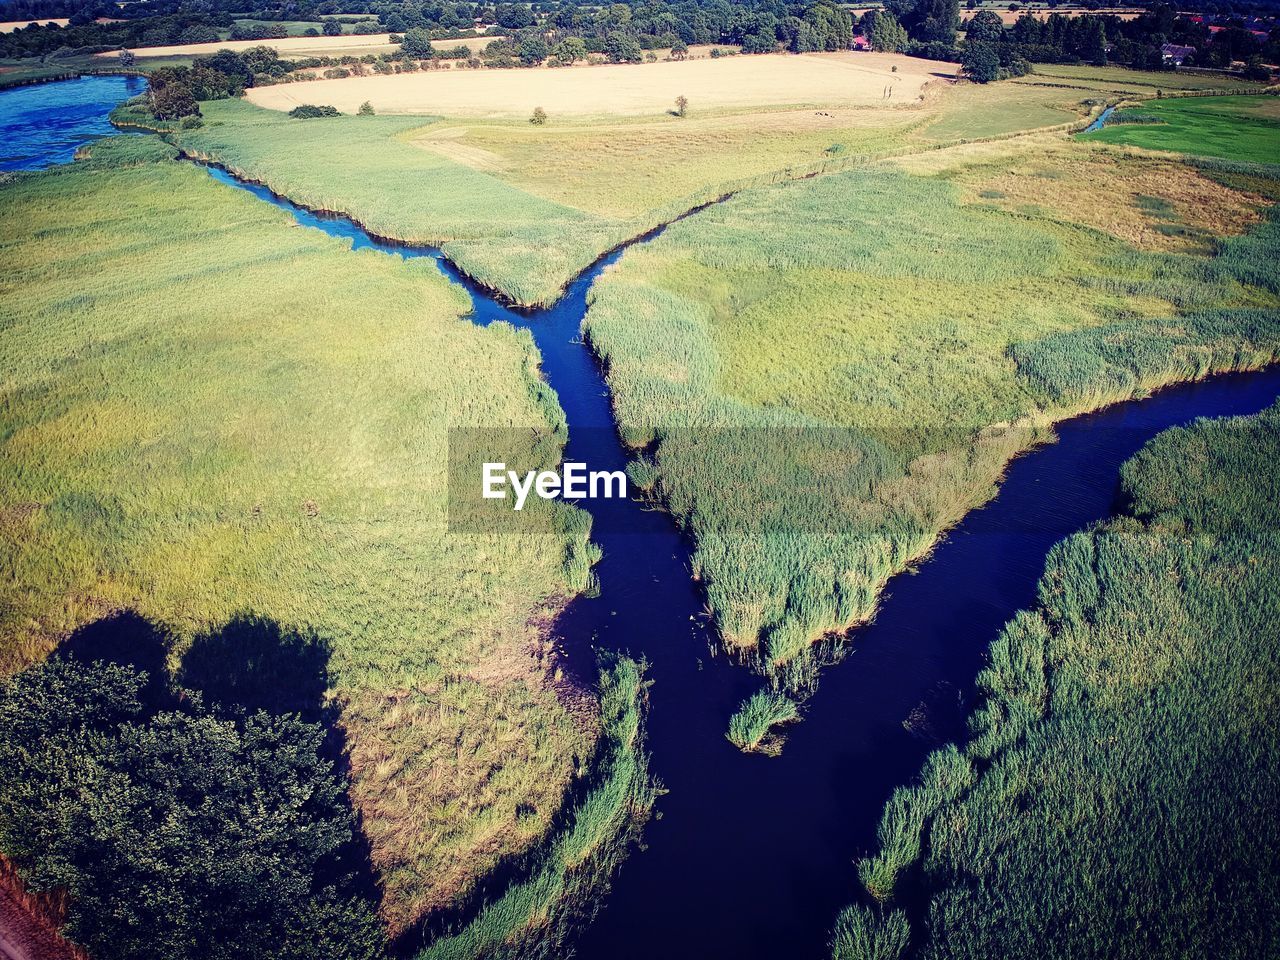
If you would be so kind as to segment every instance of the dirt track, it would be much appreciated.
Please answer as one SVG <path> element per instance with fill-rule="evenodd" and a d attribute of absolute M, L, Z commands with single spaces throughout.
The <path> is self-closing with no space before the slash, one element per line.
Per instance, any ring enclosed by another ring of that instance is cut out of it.
<path fill-rule="evenodd" d="M 0 882 L 0 957 L 4 960 L 75 960 L 76 955 L 60 938 L 41 923 L 15 896 L 4 883 Z"/>

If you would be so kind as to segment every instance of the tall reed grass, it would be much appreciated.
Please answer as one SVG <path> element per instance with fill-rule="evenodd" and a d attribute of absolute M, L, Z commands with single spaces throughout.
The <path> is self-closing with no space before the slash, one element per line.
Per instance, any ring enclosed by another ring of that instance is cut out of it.
<path fill-rule="evenodd" d="M 1182 378 L 1265 364 L 1278 355 L 1275 221 L 1221 244 L 1217 257 L 1142 253 L 1113 238 L 1053 217 L 966 204 L 947 180 L 869 169 L 744 193 L 673 226 L 651 244 L 631 250 L 594 288 L 585 330 L 605 365 L 624 439 L 647 452 L 633 473 L 667 505 L 695 543 L 695 566 L 726 644 L 792 691 L 809 684 L 816 640 L 870 617 L 883 582 L 929 550 L 941 532 L 988 498 L 1008 458 L 1044 438 L 1047 420 Z"/>

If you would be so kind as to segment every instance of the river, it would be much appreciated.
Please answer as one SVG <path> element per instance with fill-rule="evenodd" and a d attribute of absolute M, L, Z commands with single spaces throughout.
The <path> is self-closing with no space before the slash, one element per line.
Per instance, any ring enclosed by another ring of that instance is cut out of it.
<path fill-rule="evenodd" d="M 651 666 L 649 742 L 653 771 L 668 789 L 645 833 L 645 849 L 629 856 L 597 920 L 579 937 L 578 953 L 587 960 L 669 957 L 709 960 L 806 960 L 823 956 L 826 936 L 839 909 L 857 895 L 855 860 L 872 846 L 882 804 L 895 786 L 910 781 L 928 749 L 963 733 L 962 718 L 987 648 L 1014 611 L 1033 604 L 1046 553 L 1062 536 L 1109 516 L 1115 503 L 1119 465 L 1158 432 L 1198 417 L 1256 413 L 1280 397 L 1280 368 L 1178 386 L 1063 423 L 1056 442 L 1013 461 L 996 499 L 970 515 L 913 574 L 892 579 L 876 621 L 851 635 L 849 656 L 826 671 L 779 758 L 740 754 L 724 737 L 728 716 L 759 682 L 744 670 L 710 654 L 703 599 L 690 575 L 689 549 L 668 516 L 629 500 L 587 500 L 605 556 L 598 567 L 600 595 L 573 601 L 557 625 L 571 663 L 588 670 L 593 645 L 645 655 Z M 432 258 L 444 275 L 467 290 L 476 324 L 504 321 L 531 331 L 542 356 L 542 372 L 559 396 L 570 426 L 566 458 L 600 469 L 620 468 L 628 458 L 616 435 L 606 384 L 580 330 L 591 283 L 624 252 L 612 252 L 573 281 L 557 304 L 543 310 L 513 311 L 467 280 L 436 250 L 382 242 L 345 218 L 311 213 L 214 167 L 212 177 L 290 211 L 301 224 L 395 255 Z M 923 705 L 932 737 L 910 733 L 903 720 Z"/>
<path fill-rule="evenodd" d="M 36 84 L 0 91 L 0 171 L 36 169 L 71 161 L 77 148 L 94 139 L 120 133 L 108 121 L 107 116 L 114 105 L 146 90 L 146 79 L 133 76 L 86 76 L 78 79 Z"/>

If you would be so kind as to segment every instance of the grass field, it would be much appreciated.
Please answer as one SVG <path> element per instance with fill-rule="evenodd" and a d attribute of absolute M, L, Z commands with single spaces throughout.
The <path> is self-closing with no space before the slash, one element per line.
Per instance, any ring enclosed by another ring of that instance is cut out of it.
<path fill-rule="evenodd" d="M 241 102 L 208 102 L 203 129 L 175 133 L 183 147 L 219 161 L 306 204 L 344 211 L 384 236 L 440 244 L 465 271 L 525 304 L 553 299 L 563 284 L 605 250 L 728 190 L 861 162 L 868 155 L 933 149 L 948 140 L 1005 134 L 1085 116 L 1089 102 L 1109 97 L 1110 80 L 1077 89 L 992 84 L 982 88 L 935 78 L 918 104 L 885 99 L 864 107 L 781 107 L 770 79 L 791 70 L 877 78 L 877 69 L 908 83 L 921 62 L 899 57 L 848 54 L 832 57 L 757 57 L 551 71 L 468 71 L 442 78 L 465 89 L 474 84 L 498 84 L 508 119 L 349 117 L 303 122 Z M 535 75 L 586 88 L 613 69 L 636 85 L 651 76 L 712 77 L 723 87 L 744 68 L 757 76 L 753 106 L 741 108 L 715 107 L 681 86 L 691 103 L 687 117 L 673 117 L 674 97 L 653 102 L 649 117 L 562 116 L 549 101 L 550 123 L 534 128 L 517 104 Z M 355 89 L 383 110 L 368 86 Z M 879 64 L 856 73 L 847 63 Z M 290 84 L 287 96 L 300 97 L 301 84 Z M 839 98 L 826 88 L 812 94 Z"/>
<path fill-rule="evenodd" d="M 1088 139 L 1106 143 L 1130 145 L 1150 149 L 1210 156 L 1239 161 L 1273 164 L 1280 163 L 1280 97 L 1256 97 L 1228 96 L 1166 99 L 1118 112 L 1110 123 L 1101 130 L 1083 136 Z M 1125 122 L 1135 117 L 1143 122 Z"/>
<path fill-rule="evenodd" d="M 541 105 L 551 117 L 662 115 L 673 109 L 675 98 L 682 95 L 703 108 L 740 108 L 764 105 L 880 106 L 887 86 L 894 86 L 894 98 L 906 104 L 918 98 L 923 85 L 938 75 L 954 76 L 955 66 L 891 55 L 856 53 L 793 55 L 738 57 L 633 65 L 580 66 L 571 69 L 537 70 L 432 71 L 407 74 L 315 81 L 251 89 L 247 99 L 260 106 L 286 111 L 301 103 L 325 103 L 352 113 L 366 100 L 383 112 L 443 114 L 452 117 L 509 117 L 526 120 L 534 108 Z"/>
<path fill-rule="evenodd" d="M 184 645 L 242 614 L 259 615 L 330 645 L 332 689 L 350 745 L 354 799 L 385 887 L 383 913 L 397 931 L 432 908 L 449 905 L 500 859 L 526 850 L 547 833 L 576 774 L 593 756 L 597 720 L 589 697 L 561 700 L 550 681 L 539 628 L 562 596 L 581 588 L 585 514 L 558 512 L 564 534 L 445 535 L 446 427 L 527 425 L 532 460 L 556 460 L 562 440 L 559 405 L 540 384 L 532 338 L 503 325 L 481 330 L 459 316 L 469 304 L 429 263 L 349 250 L 340 240 L 295 228 L 286 214 L 218 184 L 153 139 L 129 136 L 95 144 L 94 159 L 0 184 L 3 404 L 0 408 L 0 668 L 9 673 L 43 656 L 67 633 L 123 609 L 133 610 Z"/>
<path fill-rule="evenodd" d="M 789 686 L 811 680 L 807 654 L 819 636 L 870 616 L 883 581 L 929 550 L 939 533 L 989 497 L 1007 460 L 1043 436 L 1041 428 L 1054 418 L 1205 371 L 1266 363 L 1280 350 L 1276 257 L 1280 223 L 1260 218 L 1261 195 L 1235 193 L 1187 167 L 1063 144 L 1053 153 L 1034 140 L 1024 154 L 1011 142 L 985 164 L 959 163 L 927 176 L 873 168 L 747 192 L 671 227 L 651 244 L 630 250 L 596 285 L 586 330 L 605 363 L 623 436 L 638 448 L 659 441 L 653 461 L 641 470 L 696 541 L 695 566 L 726 643 Z M 1213 248 L 1219 256 L 1137 250 L 1108 227 L 1142 220 L 1187 232 L 1186 250 Z M 1090 192 L 1095 210 L 1081 222 L 1073 205 L 1052 196 L 1096 174 L 1105 182 L 1133 182 L 1130 192 Z M 1035 205 L 1005 196 L 985 200 L 1012 171 L 1046 186 Z M 1202 198 L 1217 198 L 1231 214 L 1212 224 L 1214 234 L 1253 231 L 1222 243 L 1196 232 Z M 939 163 L 949 150 L 921 156 Z"/>
<path fill-rule="evenodd" d="M 984 958 L 999 955 L 1055 958 L 1254 957 L 1269 955 L 1280 935 L 1280 878 L 1276 873 L 1277 826 L 1272 799 L 1280 785 L 1280 733 L 1275 706 L 1280 680 L 1274 625 L 1280 613 L 1280 496 L 1280 406 L 1257 417 L 1205 422 L 1161 434 L 1127 464 L 1122 472 L 1126 514 L 1091 532 L 1076 534 L 1053 549 L 1040 584 L 1038 609 L 1017 614 L 993 646 L 970 725 L 973 738 L 962 752 L 951 746 L 930 757 L 917 784 L 897 790 L 884 810 L 878 854 L 861 862 L 859 873 L 872 898 L 915 913 L 913 944 L 903 910 L 854 907 L 840 921 L 832 957 Z M 853 946 L 879 943 L 880 953 L 857 953 Z"/>

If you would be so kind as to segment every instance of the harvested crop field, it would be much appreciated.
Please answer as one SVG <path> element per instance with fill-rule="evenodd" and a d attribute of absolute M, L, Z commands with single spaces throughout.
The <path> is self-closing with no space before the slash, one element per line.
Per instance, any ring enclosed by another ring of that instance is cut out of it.
<path fill-rule="evenodd" d="M 351 113 L 367 100 L 381 113 L 430 113 L 463 116 L 528 116 L 535 107 L 542 106 L 554 122 L 557 115 L 645 115 L 670 111 L 677 96 L 686 96 L 694 109 L 741 108 L 768 104 L 879 105 L 886 102 L 886 88 L 893 87 L 892 102 L 910 103 L 918 99 L 929 80 L 955 75 L 952 65 L 887 54 L 839 53 L 826 54 L 737 57 L 629 66 L 615 65 L 553 70 L 495 70 L 422 73 L 315 81 L 250 89 L 246 98 L 261 107 L 287 111 L 302 103 L 328 104 Z"/>
<path fill-rule="evenodd" d="M 223 49 L 240 51 L 259 46 L 270 46 L 284 57 L 325 56 L 376 54 L 397 50 L 398 46 L 390 42 L 388 33 L 379 34 L 308 37 L 293 37 L 265 40 L 229 40 L 207 43 L 195 43 L 148 47 L 134 51 L 139 57 L 148 58 L 172 56 L 194 56 L 209 55 Z M 471 38 L 457 41 L 436 41 L 433 45 L 442 50 L 465 42 L 474 50 L 486 45 L 493 38 Z M 104 58 L 119 58 L 120 51 L 115 50 L 96 54 Z"/>

